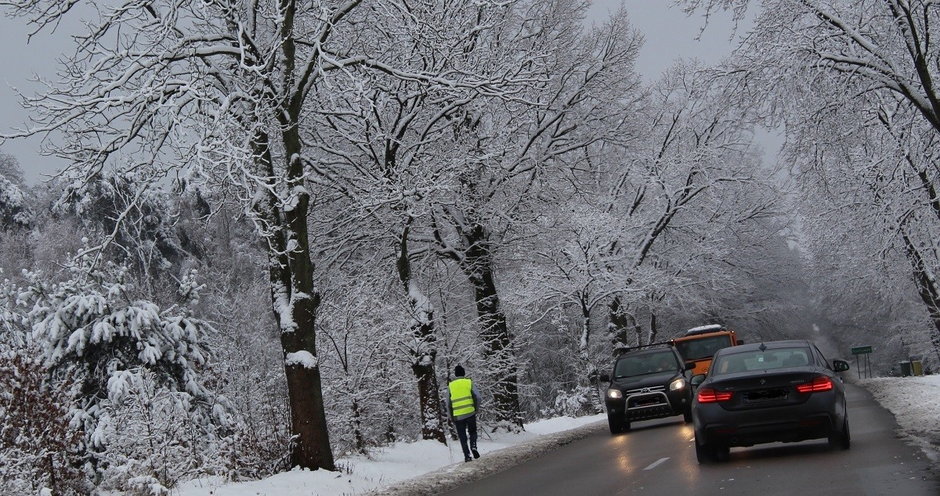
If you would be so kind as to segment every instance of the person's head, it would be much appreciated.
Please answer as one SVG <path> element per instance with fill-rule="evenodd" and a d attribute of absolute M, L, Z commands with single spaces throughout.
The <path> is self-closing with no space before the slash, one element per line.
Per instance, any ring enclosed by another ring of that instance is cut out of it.
<path fill-rule="evenodd" d="M 465 376 L 465 372 L 464 368 L 460 365 L 457 365 L 454 369 L 454 375 L 457 377 L 463 377 Z"/>

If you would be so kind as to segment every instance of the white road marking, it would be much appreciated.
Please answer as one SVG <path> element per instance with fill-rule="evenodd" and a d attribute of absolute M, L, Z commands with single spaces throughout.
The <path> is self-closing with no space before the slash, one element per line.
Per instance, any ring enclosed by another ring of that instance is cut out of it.
<path fill-rule="evenodd" d="M 664 457 L 654 462 L 648 466 L 643 469 L 644 470 L 651 470 L 670 459 L 668 458 L 670 457 Z"/>

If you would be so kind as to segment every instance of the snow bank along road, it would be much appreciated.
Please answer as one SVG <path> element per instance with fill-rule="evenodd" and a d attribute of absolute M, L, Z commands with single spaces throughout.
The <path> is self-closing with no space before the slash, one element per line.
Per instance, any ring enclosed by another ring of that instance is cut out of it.
<path fill-rule="evenodd" d="M 922 451 L 903 442 L 894 434 L 897 426 L 893 415 L 880 406 L 865 389 L 849 384 L 847 388 L 853 444 L 850 451 L 831 451 L 824 440 L 785 444 L 779 443 L 732 449 L 730 460 L 722 464 L 701 466 L 697 464 L 692 444 L 693 430 L 678 417 L 637 423 L 631 432 L 612 437 L 602 422 L 538 441 L 546 443 L 527 452 L 528 446 L 519 446 L 469 464 L 455 466 L 382 490 L 381 494 L 515 495 L 519 494 L 558 495 L 583 494 L 675 494 L 708 495 L 721 494 L 804 495 L 876 495 L 935 496 L 940 494 L 938 474 Z M 505 469 L 521 457 L 527 460 L 516 466 Z M 449 492 L 458 483 L 464 484 Z"/>
<path fill-rule="evenodd" d="M 899 378 L 878 378 L 863 380 L 862 383 L 880 403 L 887 406 L 895 415 L 900 426 L 902 437 L 914 445 L 920 447 L 935 464 L 940 463 L 940 375 Z"/>
<path fill-rule="evenodd" d="M 591 436 L 595 436 L 602 429 L 606 432 L 606 419 L 603 423 L 597 422 L 581 427 L 557 433 L 545 435 L 529 442 L 487 454 L 482 458 L 470 463 L 455 464 L 417 478 L 405 481 L 392 487 L 384 488 L 373 493 L 390 496 L 436 495 L 446 491 L 458 488 L 469 480 L 478 480 L 487 476 L 494 475 L 530 460 L 536 461 L 539 457 L 545 455 L 573 442 Z"/>

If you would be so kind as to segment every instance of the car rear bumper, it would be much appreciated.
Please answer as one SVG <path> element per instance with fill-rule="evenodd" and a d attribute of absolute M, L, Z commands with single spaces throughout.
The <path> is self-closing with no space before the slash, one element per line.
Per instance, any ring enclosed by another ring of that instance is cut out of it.
<path fill-rule="evenodd" d="M 802 404 L 785 407 L 732 411 L 725 410 L 716 404 L 702 405 L 697 404 L 693 410 L 693 418 L 696 436 L 700 443 L 717 444 L 731 446 L 750 446 L 756 444 L 775 442 L 793 442 L 826 437 L 832 432 L 834 426 L 840 426 L 843 419 L 843 410 L 839 403 L 823 394 Z"/>
<path fill-rule="evenodd" d="M 834 424 L 832 417 L 828 414 L 818 414 L 795 420 L 741 424 L 712 424 L 696 430 L 696 437 L 704 437 L 705 443 L 729 446 L 751 446 L 757 444 L 776 442 L 794 442 L 827 437 L 830 433 Z"/>

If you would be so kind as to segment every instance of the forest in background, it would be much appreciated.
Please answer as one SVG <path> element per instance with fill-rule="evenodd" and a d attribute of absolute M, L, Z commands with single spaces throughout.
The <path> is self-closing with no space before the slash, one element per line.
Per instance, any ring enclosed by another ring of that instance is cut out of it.
<path fill-rule="evenodd" d="M 48 136 L 48 152 L 70 160 L 54 180 L 27 186 L 16 157 L 0 154 L 0 446 L 1 492 L 85 493 L 97 488 L 160 495 L 180 481 L 209 473 L 233 479 L 262 477 L 297 466 L 337 470 L 336 457 L 410 439 L 443 439 L 451 434 L 443 402 L 453 365 L 464 365 L 483 397 L 481 428 L 517 430 L 538 417 L 592 414 L 600 407 L 595 378 L 622 348 L 668 339 L 693 326 L 720 321 L 748 340 L 826 336 L 840 346 L 876 344 L 878 372 L 888 374 L 897 361 L 916 354 L 935 370 L 940 362 L 940 207 L 932 79 L 938 60 L 930 41 L 937 9 L 925 2 L 867 1 L 851 22 L 844 17 L 858 2 L 769 0 L 733 58 L 715 68 L 681 60 L 654 83 L 644 84 L 632 66 L 642 40 L 622 10 L 601 25 L 584 27 L 585 3 L 572 0 L 451 2 L 447 1 L 249 2 L 220 0 L 190 3 L 128 1 L 101 7 L 49 92 L 23 101 L 32 120 L 24 135 Z M 39 34 L 69 12 L 46 0 L 0 0 L 0 9 L 34 23 Z M 782 129 L 787 139 L 777 163 L 765 163 L 752 135 L 761 127 Z M 685 1 L 689 11 L 743 7 L 747 2 Z"/>

